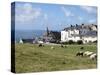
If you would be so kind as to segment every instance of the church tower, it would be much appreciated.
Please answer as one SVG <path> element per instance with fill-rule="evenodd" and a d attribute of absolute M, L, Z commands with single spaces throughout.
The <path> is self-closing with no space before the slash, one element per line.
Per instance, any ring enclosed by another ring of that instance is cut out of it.
<path fill-rule="evenodd" d="M 48 26 L 46 30 L 47 36 L 48 38 L 49 35 L 49 31 Z"/>

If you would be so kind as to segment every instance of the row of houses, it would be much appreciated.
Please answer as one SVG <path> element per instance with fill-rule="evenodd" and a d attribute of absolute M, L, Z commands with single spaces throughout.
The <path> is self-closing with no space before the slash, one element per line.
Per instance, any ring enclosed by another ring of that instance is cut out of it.
<path fill-rule="evenodd" d="M 33 43 L 48 43 L 46 42 L 50 43 L 54 43 L 67 42 L 70 40 L 74 41 L 75 42 L 79 41 L 80 40 L 84 43 L 94 42 L 97 41 L 97 25 L 91 24 L 92 25 L 87 25 L 81 24 L 83 25 L 79 25 L 75 24 L 77 25 L 72 25 L 63 29 L 64 30 L 58 31 L 51 31 L 47 28 L 49 27 L 47 27 L 46 31 L 41 38 L 42 39 L 20 39 L 20 43 L 28 43 L 26 42 Z"/>
<path fill-rule="evenodd" d="M 71 25 L 70 27 L 64 28 L 61 32 L 61 42 L 66 42 L 70 40 L 74 41 L 75 42 L 79 41 L 77 40 L 81 40 L 84 42 L 82 43 L 87 43 L 97 41 L 97 25 L 91 24 L 92 25 L 87 25 L 81 24 L 83 25 L 77 25 L 77 24 L 73 26 Z"/>

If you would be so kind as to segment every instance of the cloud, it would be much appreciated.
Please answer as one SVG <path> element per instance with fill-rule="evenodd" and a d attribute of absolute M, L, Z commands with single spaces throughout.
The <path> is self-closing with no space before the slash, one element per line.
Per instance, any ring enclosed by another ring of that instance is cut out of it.
<path fill-rule="evenodd" d="M 31 4 L 30 3 L 26 3 L 24 4 L 17 4 L 16 7 L 16 20 L 17 22 L 21 22 L 21 23 L 33 21 L 38 18 L 41 14 L 42 13 L 40 8 L 33 8 Z"/>
<path fill-rule="evenodd" d="M 92 23 L 96 23 L 96 19 L 91 19 L 87 22 Z"/>
<path fill-rule="evenodd" d="M 61 7 L 61 8 L 64 13 L 66 17 L 74 16 L 74 14 L 70 11 L 65 8 L 66 7 Z"/>
<path fill-rule="evenodd" d="M 84 19 L 80 16 L 76 17 L 78 18 L 78 20 L 82 21 Z"/>
<path fill-rule="evenodd" d="M 97 13 L 97 11 L 95 7 L 85 6 L 83 6 L 79 7 L 89 13 Z"/>

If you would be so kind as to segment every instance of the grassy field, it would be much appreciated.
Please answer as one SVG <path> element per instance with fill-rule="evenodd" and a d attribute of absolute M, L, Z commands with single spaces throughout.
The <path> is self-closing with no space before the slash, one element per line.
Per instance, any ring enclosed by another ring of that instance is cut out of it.
<path fill-rule="evenodd" d="M 56 49 L 51 49 L 51 45 L 46 45 L 43 47 L 38 47 L 38 45 L 36 44 L 16 44 L 15 49 L 16 49 L 15 52 L 16 52 L 15 57 L 16 61 L 15 59 L 16 63 L 15 65 L 16 69 L 16 73 L 29 72 L 35 72 L 50 71 L 54 71 L 69 70 L 87 69 L 89 69 L 96 68 L 97 66 L 97 61 L 95 60 L 90 60 L 89 57 L 77 57 L 76 55 L 77 51 L 79 51 L 82 46 L 84 47 L 84 51 L 88 51 L 86 50 L 96 52 L 97 48 L 96 45 L 70 45 L 66 47 L 68 48 L 62 48 L 58 45 L 55 45 L 54 48 Z"/>

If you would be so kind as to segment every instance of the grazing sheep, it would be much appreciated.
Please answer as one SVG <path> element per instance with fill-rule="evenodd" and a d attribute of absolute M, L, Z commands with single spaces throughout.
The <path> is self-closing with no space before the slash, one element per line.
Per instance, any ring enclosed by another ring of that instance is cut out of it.
<path fill-rule="evenodd" d="M 89 56 L 93 54 L 93 52 L 89 52 L 88 54 L 87 52 L 87 56 Z"/>
<path fill-rule="evenodd" d="M 83 51 L 79 51 L 81 52 L 77 52 L 76 55 L 77 56 L 83 56 Z"/>
<path fill-rule="evenodd" d="M 97 54 L 95 52 L 94 54 L 90 55 L 90 59 L 93 59 L 91 60 L 97 59 Z"/>
<path fill-rule="evenodd" d="M 44 45 L 40 44 L 37 46 L 41 47 Z"/>
<path fill-rule="evenodd" d="M 51 49 L 55 49 L 52 45 Z"/>
<path fill-rule="evenodd" d="M 90 51 L 85 51 L 84 54 L 85 57 L 89 52 Z"/>
<path fill-rule="evenodd" d="M 89 56 L 93 54 L 93 52 L 88 51 L 84 52 L 85 57 L 86 56 Z"/>

